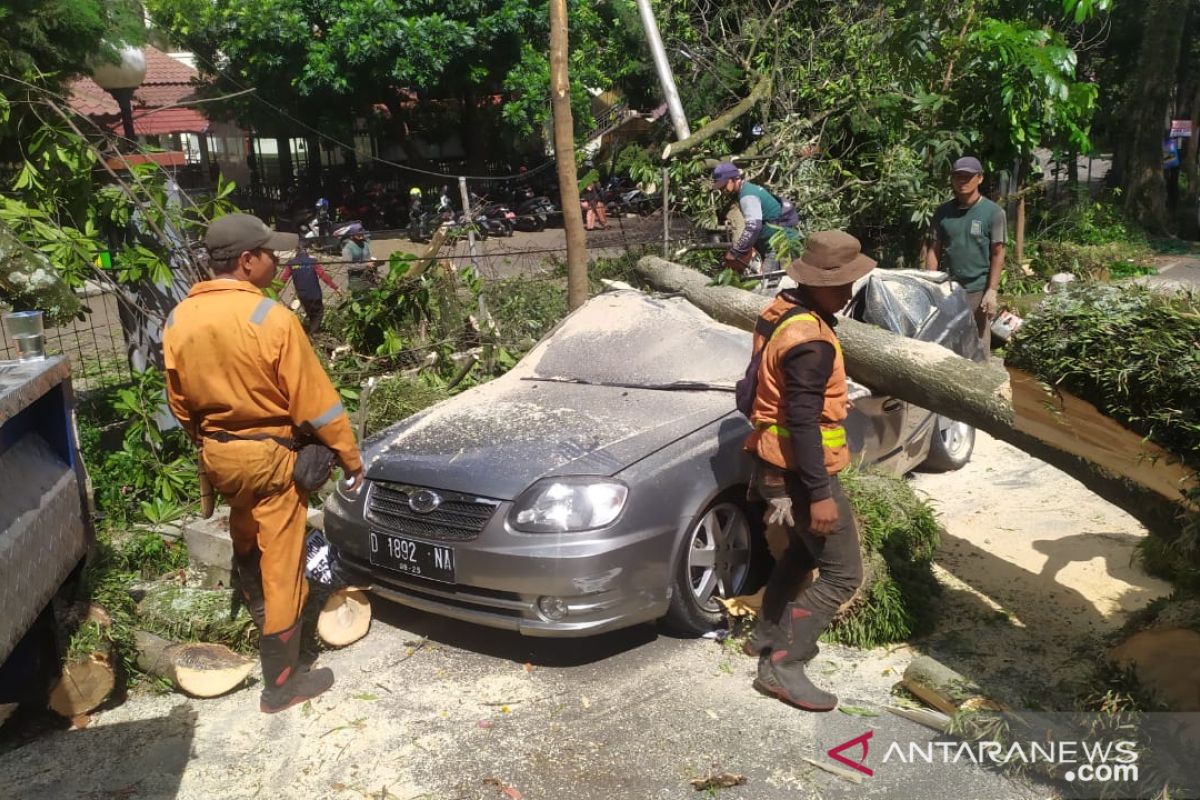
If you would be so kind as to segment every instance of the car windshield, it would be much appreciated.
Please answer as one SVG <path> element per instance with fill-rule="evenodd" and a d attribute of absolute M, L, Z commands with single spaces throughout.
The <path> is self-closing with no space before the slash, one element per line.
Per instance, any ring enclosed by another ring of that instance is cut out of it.
<path fill-rule="evenodd" d="M 524 379 L 657 389 L 730 389 L 743 374 L 749 358 L 751 339 L 747 332 L 716 322 L 682 298 L 657 298 L 635 291 L 616 291 L 597 296 L 573 314 L 524 358 L 515 372 Z"/>

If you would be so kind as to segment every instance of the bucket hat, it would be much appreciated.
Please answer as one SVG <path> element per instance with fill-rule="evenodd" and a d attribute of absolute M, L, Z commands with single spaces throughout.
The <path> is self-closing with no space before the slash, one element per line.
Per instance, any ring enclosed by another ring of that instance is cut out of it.
<path fill-rule="evenodd" d="M 832 230 L 815 232 L 808 237 L 804 253 L 789 266 L 787 273 L 800 285 L 817 286 L 838 286 L 853 283 L 876 267 L 877 262 L 862 253 L 859 239 L 843 231 Z"/>

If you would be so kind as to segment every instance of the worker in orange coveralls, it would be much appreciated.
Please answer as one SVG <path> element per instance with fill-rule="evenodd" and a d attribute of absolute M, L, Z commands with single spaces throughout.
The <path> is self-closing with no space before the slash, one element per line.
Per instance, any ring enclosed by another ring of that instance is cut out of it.
<path fill-rule="evenodd" d="M 314 436 L 334 451 L 352 492 L 362 485 L 363 465 L 347 416 L 296 315 L 261 293 L 273 281 L 279 263 L 274 251 L 297 248 L 297 235 L 274 232 L 255 216 L 231 213 L 214 221 L 207 230 L 205 241 L 215 279 L 197 283 L 167 319 L 163 340 L 169 407 L 201 448 L 201 465 L 215 489 L 226 498 L 231 508 L 230 526 L 236 565 L 248 606 L 260 631 L 260 650 L 264 679 L 260 710 L 271 714 L 325 692 L 334 682 L 330 669 L 303 670 L 299 664 L 301 609 L 308 593 L 303 567 L 308 496 L 292 480 L 296 454 L 289 446 L 299 433 Z"/>

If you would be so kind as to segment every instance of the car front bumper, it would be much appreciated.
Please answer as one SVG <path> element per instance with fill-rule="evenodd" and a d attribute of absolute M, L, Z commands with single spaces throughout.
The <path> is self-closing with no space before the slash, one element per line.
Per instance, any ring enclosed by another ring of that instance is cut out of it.
<path fill-rule="evenodd" d="M 326 536 L 338 549 L 344 568 L 378 595 L 410 607 L 459 620 L 544 637 L 580 637 L 601 633 L 660 618 L 668 608 L 669 559 L 677 528 L 670 525 L 637 525 L 631 508 L 608 530 L 571 534 L 529 534 L 511 530 L 506 521 L 510 503 L 501 502 L 477 536 L 468 541 L 449 541 L 401 533 L 407 538 L 454 549 L 455 583 L 446 583 L 413 576 L 372 564 L 368 543 L 371 530 L 381 528 L 364 518 L 362 498 L 351 505 L 336 497 L 327 501 L 325 513 Z"/>

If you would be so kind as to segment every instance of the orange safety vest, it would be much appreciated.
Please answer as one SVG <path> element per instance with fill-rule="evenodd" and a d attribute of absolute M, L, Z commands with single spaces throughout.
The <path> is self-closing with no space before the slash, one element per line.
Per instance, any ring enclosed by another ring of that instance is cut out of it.
<path fill-rule="evenodd" d="M 850 454 L 843 425 L 849 410 L 848 393 L 842 350 L 834 330 L 816 313 L 800 313 L 792 316 L 778 324 L 769 340 L 757 331 L 754 337 L 754 352 L 763 351 L 751 419 L 754 429 L 745 442 L 745 449 L 777 467 L 795 470 L 795 462 L 789 432 L 783 425 L 784 376 L 783 359 L 792 348 L 810 341 L 825 341 L 833 346 L 835 354 L 832 370 L 826 386 L 823 406 L 819 421 L 826 467 L 829 474 L 837 474 L 850 463 Z M 762 318 L 772 325 L 796 305 L 782 297 L 777 297 L 762 313 Z"/>

